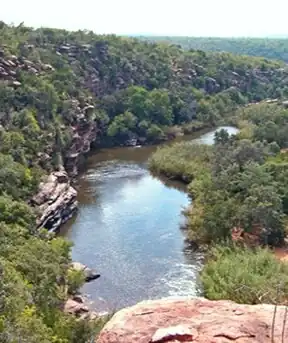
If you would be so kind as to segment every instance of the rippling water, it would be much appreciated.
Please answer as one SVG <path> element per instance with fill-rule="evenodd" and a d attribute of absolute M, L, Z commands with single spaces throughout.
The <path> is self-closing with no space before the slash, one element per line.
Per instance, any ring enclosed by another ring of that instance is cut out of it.
<path fill-rule="evenodd" d="M 163 182 L 151 175 L 147 169 L 146 164 L 148 158 L 156 147 L 103 149 L 88 160 L 88 171 L 79 179 L 79 212 L 76 218 L 66 226 L 65 231 L 66 236 L 75 243 L 72 252 L 73 260 L 81 262 L 95 269 L 101 274 L 101 278 L 85 285 L 81 290 L 91 298 L 91 307 L 101 311 L 109 311 L 133 304 L 143 299 L 149 299 L 167 296 L 192 295 L 200 294 L 197 278 L 202 265 L 202 257 L 200 253 L 191 251 L 185 247 L 183 234 L 179 228 L 184 219 L 181 213 L 182 209 L 189 204 L 188 196 L 185 192 L 185 187 L 179 183 Z M 213 143 L 214 132 L 210 132 L 196 139 L 208 144 Z M 233 128 L 229 128 L 230 133 L 234 133 Z"/>

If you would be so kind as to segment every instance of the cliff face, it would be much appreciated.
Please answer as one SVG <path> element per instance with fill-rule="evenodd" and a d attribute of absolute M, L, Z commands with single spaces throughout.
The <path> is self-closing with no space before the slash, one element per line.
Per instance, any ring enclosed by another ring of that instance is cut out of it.
<path fill-rule="evenodd" d="M 288 326 L 283 325 L 285 315 L 285 306 L 277 307 L 274 330 L 272 328 L 274 309 L 274 305 L 241 305 L 228 301 L 211 301 L 200 298 L 193 299 L 189 298 L 167 299 L 143 302 L 130 308 L 124 309 L 115 314 L 102 331 L 95 343 L 152 343 L 175 342 L 222 343 L 255 343 L 288 342 Z"/>
<path fill-rule="evenodd" d="M 81 163 L 81 158 L 90 151 L 91 144 L 96 140 L 98 130 L 96 122 L 87 119 L 87 114 L 94 109 L 94 106 L 88 104 L 82 109 L 78 108 L 79 113 L 76 121 L 71 127 L 73 132 L 72 139 L 68 150 L 64 156 L 64 162 L 66 169 L 68 173 L 71 177 L 75 177 L 78 173 L 78 168 Z"/>
<path fill-rule="evenodd" d="M 70 219 L 77 209 L 77 199 L 76 201 L 77 192 L 70 184 L 69 177 L 65 171 L 60 171 L 51 173 L 44 182 L 40 184 L 38 193 L 32 198 L 31 203 L 32 206 L 36 207 L 39 214 L 37 221 L 37 227 L 44 227 L 50 231 L 54 231 L 58 230 L 60 226 Z"/>

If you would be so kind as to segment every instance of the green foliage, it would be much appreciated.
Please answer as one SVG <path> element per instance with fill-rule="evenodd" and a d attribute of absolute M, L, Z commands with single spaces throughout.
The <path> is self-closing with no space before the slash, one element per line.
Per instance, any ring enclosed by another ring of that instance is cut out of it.
<path fill-rule="evenodd" d="M 34 180 L 32 171 L 28 168 L 17 162 L 14 162 L 12 157 L 7 155 L 0 154 L 0 163 L 1 167 L 0 172 L 0 194 L 2 195 L 6 193 L 12 196 L 16 199 L 26 198 L 35 188 L 37 180 Z"/>
<path fill-rule="evenodd" d="M 211 248 L 211 257 L 205 266 L 201 274 L 205 297 L 212 300 L 216 300 L 225 299 L 234 301 L 238 303 L 254 304 L 263 303 L 283 303 L 287 300 L 288 284 L 288 265 L 276 259 L 272 252 L 266 249 L 259 248 L 252 250 L 231 245 L 219 245 Z"/>
<path fill-rule="evenodd" d="M 284 64 L 257 58 L 242 57 L 224 53 L 207 53 L 200 51 L 184 51 L 180 48 L 163 44 L 150 44 L 136 40 L 109 35 L 101 36 L 85 31 L 71 32 L 47 28 L 33 29 L 23 25 L 11 26 L 1 22 L 0 27 L 0 207 L 0 342 L 22 342 L 86 343 L 94 331 L 93 323 L 78 320 L 61 312 L 69 291 L 74 293 L 83 281 L 83 276 L 70 270 L 70 244 L 60 238 L 55 238 L 36 228 L 35 218 L 37 214 L 28 204 L 43 175 L 66 164 L 66 156 L 78 149 L 78 138 L 96 131 L 98 142 L 120 145 L 131 139 L 152 142 L 157 142 L 184 132 L 193 132 L 231 118 L 231 112 L 248 102 L 261 100 L 267 97 L 286 96 L 287 71 Z M 287 142 L 286 112 L 275 110 L 275 120 L 261 120 L 248 113 L 236 114 L 246 124 L 245 141 L 233 142 L 223 131 L 217 138 L 217 149 L 186 144 L 159 150 L 149 163 L 156 172 L 164 171 L 170 176 L 194 181 L 191 187 L 196 196 L 197 225 L 202 228 L 205 238 L 211 239 L 217 235 L 225 238 L 232 222 L 238 220 L 248 230 L 256 221 L 271 230 L 265 237 L 281 239 L 282 227 L 282 214 L 288 212 L 287 172 L 272 159 Z M 249 184 L 249 177 L 257 181 L 254 186 Z M 249 167 L 250 161 L 261 166 Z M 220 211 L 221 203 L 227 210 Z M 215 207 L 212 200 L 219 203 Z"/>
<path fill-rule="evenodd" d="M 285 221 L 288 209 L 287 159 L 285 152 L 280 153 L 280 148 L 287 148 L 286 136 L 281 132 L 286 130 L 288 110 L 278 105 L 269 105 L 265 103 L 248 107 L 236 112 L 236 117 L 242 128 L 238 135 L 229 137 L 228 133 L 224 130 L 218 131 L 215 135 L 215 145 L 211 147 L 198 147 L 196 151 L 191 143 L 176 144 L 158 149 L 150 160 L 150 167 L 153 171 L 190 182 L 188 190 L 193 200 L 193 206 L 186 211 L 189 238 L 194 241 L 209 243 L 222 240 L 231 237 L 232 228 L 242 228 L 245 232 L 256 233 L 263 244 L 276 245 L 283 243 L 285 232 Z"/>
<path fill-rule="evenodd" d="M 124 139 L 129 139 L 129 133 L 132 134 L 132 130 L 135 128 L 137 119 L 136 118 L 131 112 L 126 111 L 125 113 L 117 115 L 109 126 L 108 129 L 108 135 L 112 137 L 118 137 L 120 141 Z"/>
<path fill-rule="evenodd" d="M 76 270 L 72 268 L 70 269 L 69 269 L 67 274 L 68 292 L 70 294 L 75 294 L 78 289 L 85 283 L 85 277 L 84 273 L 80 270 Z"/>
<path fill-rule="evenodd" d="M 35 214 L 31 208 L 25 203 L 21 201 L 14 201 L 11 197 L 7 196 L 0 196 L 0 223 L 2 222 L 8 224 L 16 224 L 21 226 L 27 229 L 32 228 L 35 221 Z"/>
<path fill-rule="evenodd" d="M 245 121 L 249 123 L 252 130 L 254 139 L 257 140 L 266 141 L 270 143 L 272 142 L 276 142 L 280 148 L 286 148 L 288 145 L 288 113 L 287 109 L 277 104 L 268 104 L 264 102 L 257 105 L 247 107 L 243 110 L 239 110 L 234 114 L 238 121 Z"/>
<path fill-rule="evenodd" d="M 219 52 L 226 51 L 235 54 L 243 55 L 260 56 L 270 59 L 276 59 L 288 62 L 288 40 L 283 38 L 229 38 L 207 37 L 170 37 L 152 36 L 150 37 L 139 37 L 140 39 L 149 41 L 160 42 L 164 42 L 171 44 L 181 45 L 185 49 L 189 50 L 190 49 L 208 51 Z"/>
<path fill-rule="evenodd" d="M 211 156 L 211 148 L 208 146 L 193 144 L 186 142 L 182 142 L 180 143 L 176 143 L 171 146 L 167 146 L 159 147 L 149 160 L 149 166 L 151 170 L 157 174 L 162 173 L 171 178 L 180 179 L 186 182 L 190 182 L 192 179 L 201 174 L 205 171 L 205 165 L 209 160 Z"/>

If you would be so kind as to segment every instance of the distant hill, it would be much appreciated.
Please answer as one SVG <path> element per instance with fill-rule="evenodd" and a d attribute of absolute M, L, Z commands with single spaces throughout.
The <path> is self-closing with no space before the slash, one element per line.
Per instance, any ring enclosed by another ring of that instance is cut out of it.
<path fill-rule="evenodd" d="M 160 36 L 137 36 L 138 39 L 156 42 L 164 42 L 175 45 L 180 45 L 183 49 L 188 50 L 194 49 L 199 50 L 217 52 L 228 52 L 237 54 L 263 57 L 269 59 L 276 59 L 288 62 L 288 37 L 282 36 L 284 37 L 256 38 L 230 38 L 208 37 L 194 37 Z"/>

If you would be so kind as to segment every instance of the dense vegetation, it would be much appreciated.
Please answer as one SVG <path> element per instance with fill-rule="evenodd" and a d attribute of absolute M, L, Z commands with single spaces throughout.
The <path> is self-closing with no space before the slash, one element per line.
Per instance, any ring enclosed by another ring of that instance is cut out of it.
<path fill-rule="evenodd" d="M 240 55 L 261 56 L 268 59 L 273 59 L 282 60 L 286 62 L 288 61 L 288 38 L 231 38 L 209 37 L 176 37 L 152 36 L 150 37 L 139 37 L 141 40 L 157 42 L 165 42 L 172 45 L 178 45 L 182 47 L 186 50 L 198 50 L 216 52 L 227 52 Z"/>
<path fill-rule="evenodd" d="M 253 250 L 230 245 L 220 245 L 213 247 L 210 252 L 212 259 L 205 265 L 201 274 L 201 278 L 205 292 L 205 296 L 210 299 L 215 300 L 225 299 L 234 301 L 238 303 L 254 304 L 263 303 L 286 304 L 288 291 L 288 264 L 277 260 L 275 256 L 267 249 L 257 248 Z"/>
<path fill-rule="evenodd" d="M 0 340 L 4 343 L 25 342 L 86 343 L 93 329 L 90 324 L 65 315 L 61 310 L 68 294 L 79 286 L 82 278 L 69 272 L 70 256 L 70 244 L 62 239 L 53 237 L 42 230 L 36 229 L 35 218 L 37 214 L 29 201 L 38 188 L 39 181 L 49 172 L 64 166 L 68 168 L 69 155 L 76 156 L 84 136 L 90 146 L 90 133 L 97 133 L 97 144 L 123 144 L 132 139 L 151 142 L 164 139 L 183 130 L 187 132 L 215 125 L 222 119 L 226 119 L 231 111 L 248 102 L 258 101 L 267 97 L 280 97 L 288 94 L 288 89 L 285 85 L 288 74 L 284 64 L 257 58 L 240 57 L 229 54 L 215 54 L 198 51 L 186 52 L 176 47 L 163 44 L 152 44 L 114 36 L 98 36 L 91 32 L 82 31 L 74 32 L 44 28 L 35 30 L 21 25 L 13 27 L 0 22 L 0 256 Z M 248 211 L 258 193 L 272 195 L 273 204 L 265 203 L 265 220 L 273 219 L 279 228 L 276 237 L 282 238 L 282 218 L 275 215 L 282 212 L 282 206 L 287 193 L 282 181 L 286 171 L 272 161 L 265 163 L 267 155 L 275 157 L 276 143 L 267 144 L 248 141 L 248 148 L 239 146 L 239 156 L 248 149 L 259 165 L 251 166 L 252 173 L 263 176 L 262 183 L 242 209 Z M 214 194 L 219 198 L 219 208 L 226 204 L 229 195 L 235 193 L 233 173 L 227 173 L 230 188 Z M 218 145 L 227 152 L 227 162 L 222 155 L 217 172 L 222 178 L 220 164 L 229 165 L 228 157 L 233 159 L 233 143 Z M 204 232 L 205 239 L 210 238 L 216 226 L 209 219 L 216 210 L 211 201 L 210 212 L 204 213 L 210 225 Z M 246 196 L 245 189 L 232 201 L 231 206 L 237 206 Z M 243 183 L 248 172 L 244 156 L 237 168 L 243 168 Z M 242 211 L 234 219 L 241 218 L 247 227 L 258 218 L 250 217 L 246 224 Z M 271 130 L 263 124 L 263 129 L 258 135 L 269 135 Z M 273 178 L 271 186 L 263 185 L 267 178 Z M 222 218 L 229 221 L 228 207 Z M 209 178 L 202 180 L 212 187 L 212 182 Z M 199 196 L 198 207 L 201 208 L 203 199 Z M 207 158 L 210 164 L 211 155 L 207 148 Z M 276 139 L 285 139 L 285 131 Z M 200 179 L 198 188 L 203 187 Z M 194 176 L 194 170 L 188 176 Z"/>
<path fill-rule="evenodd" d="M 186 211 L 188 235 L 191 240 L 203 243 L 223 242 L 231 239 L 254 246 L 261 245 L 282 245 L 285 237 L 288 211 L 288 159 L 287 155 L 288 139 L 288 109 L 278 105 L 265 102 L 238 110 L 232 120 L 241 128 L 239 134 L 230 137 L 225 129 L 215 133 L 215 146 L 207 147 L 199 146 L 188 143 L 180 143 L 171 147 L 159 148 L 150 161 L 151 170 L 189 181 L 188 189 L 193 199 L 193 205 Z M 273 289 L 276 283 L 283 279 L 285 293 L 281 299 L 287 295 L 287 281 L 284 275 L 287 271 L 287 267 L 276 261 L 271 253 L 260 250 L 252 251 L 241 248 L 224 248 L 220 245 L 212 252 L 213 258 L 204 269 L 202 276 L 205 294 L 212 299 L 227 298 L 237 301 L 255 303 L 255 295 L 263 290 L 263 295 L 269 288 L 269 295 L 275 300 Z M 248 286 L 246 290 L 237 291 L 239 284 Z M 251 265 L 250 269 L 242 268 L 243 264 Z M 238 271 L 235 265 L 241 266 Z"/>

